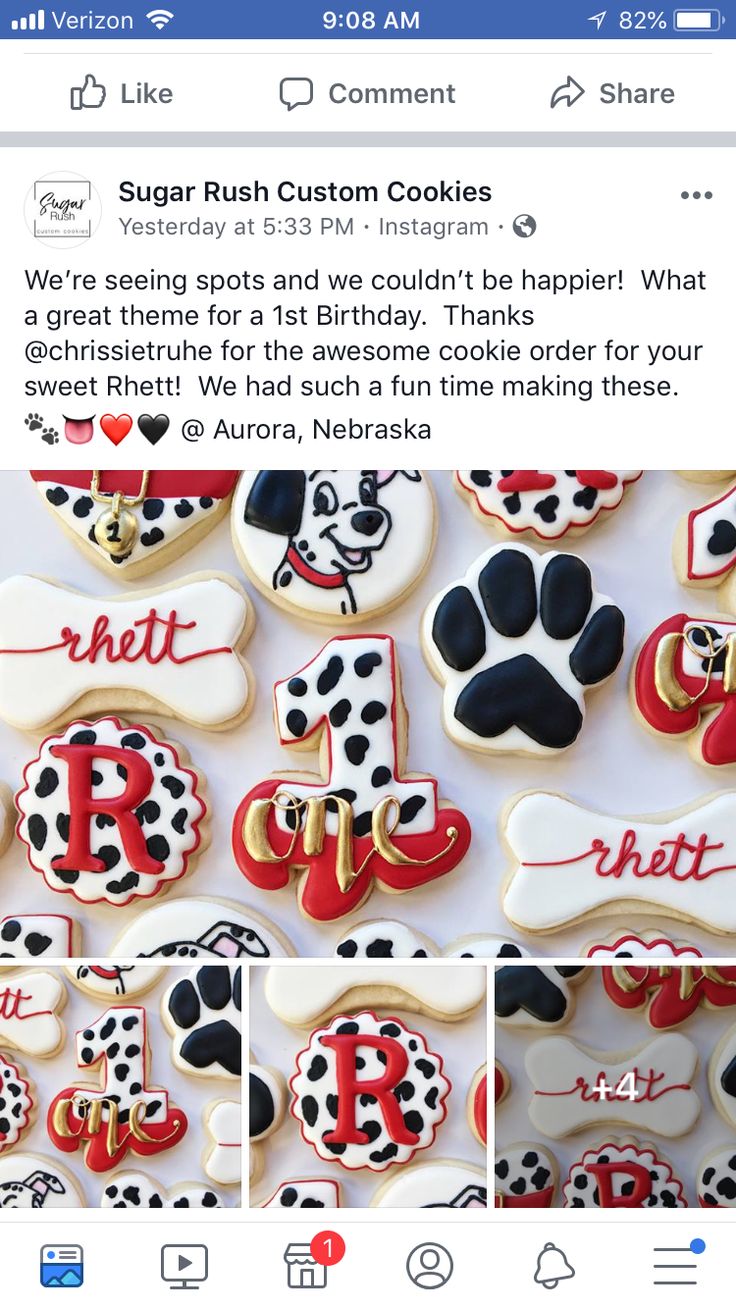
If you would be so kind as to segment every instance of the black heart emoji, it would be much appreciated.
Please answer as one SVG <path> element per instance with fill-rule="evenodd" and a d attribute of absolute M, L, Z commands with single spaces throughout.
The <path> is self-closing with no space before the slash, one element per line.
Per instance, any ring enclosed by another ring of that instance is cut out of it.
<path fill-rule="evenodd" d="M 163 414 L 159 414 L 154 417 L 148 414 L 142 414 L 137 421 L 138 428 L 151 445 L 155 445 L 165 434 L 168 429 L 170 422 L 169 417 Z"/>

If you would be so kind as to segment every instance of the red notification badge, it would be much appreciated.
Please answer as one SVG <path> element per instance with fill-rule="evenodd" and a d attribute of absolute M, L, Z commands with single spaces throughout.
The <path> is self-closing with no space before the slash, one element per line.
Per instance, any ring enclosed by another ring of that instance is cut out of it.
<path fill-rule="evenodd" d="M 310 1252 L 314 1260 L 322 1266 L 333 1266 L 340 1262 L 344 1256 L 346 1248 L 345 1243 L 341 1235 L 333 1231 L 326 1230 L 318 1233 L 314 1236 L 310 1244 Z"/>

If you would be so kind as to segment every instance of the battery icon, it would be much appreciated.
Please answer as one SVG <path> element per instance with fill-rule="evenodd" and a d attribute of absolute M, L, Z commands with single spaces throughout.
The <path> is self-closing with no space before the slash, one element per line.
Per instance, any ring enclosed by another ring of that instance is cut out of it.
<path fill-rule="evenodd" d="M 721 24 L 721 12 L 716 9 L 682 10 L 674 10 L 674 30 L 677 31 L 694 33 L 699 32 L 716 32 L 720 30 Z"/>

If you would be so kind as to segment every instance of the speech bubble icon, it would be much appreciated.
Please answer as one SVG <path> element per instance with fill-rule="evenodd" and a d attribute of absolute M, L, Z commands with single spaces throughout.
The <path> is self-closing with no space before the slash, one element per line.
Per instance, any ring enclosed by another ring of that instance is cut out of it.
<path fill-rule="evenodd" d="M 280 100 L 290 111 L 300 106 L 306 106 L 313 102 L 314 94 L 313 79 L 301 77 L 290 77 L 280 80 Z"/>

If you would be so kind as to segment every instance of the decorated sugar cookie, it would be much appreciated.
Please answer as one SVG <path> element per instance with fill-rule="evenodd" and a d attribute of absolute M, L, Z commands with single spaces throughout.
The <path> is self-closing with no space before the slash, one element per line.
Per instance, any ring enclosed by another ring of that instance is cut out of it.
<path fill-rule="evenodd" d="M 15 799 L 21 817 L 16 832 L 27 847 L 30 866 L 42 875 L 50 889 L 72 895 L 81 902 L 126 905 L 138 897 L 150 898 L 171 882 L 185 876 L 206 841 L 204 786 L 201 774 L 187 765 L 182 747 L 155 736 L 149 728 L 110 717 L 93 721 L 74 721 L 61 733 L 45 738 L 35 759 L 24 770 L 24 784 Z"/>
<path fill-rule="evenodd" d="M 706 484 L 714 483 L 729 478 L 736 477 L 736 470 L 677 470 L 679 476 L 686 480 Z"/>
<path fill-rule="evenodd" d="M 422 646 L 430 670 L 443 687 L 443 728 L 456 744 L 482 752 L 552 755 L 573 745 L 583 725 L 586 691 L 604 682 L 615 672 L 623 653 L 624 617 L 608 597 L 595 592 L 589 567 L 579 556 L 549 552 L 542 555 L 522 544 L 493 546 L 472 563 L 464 577 L 444 588 L 429 604 L 422 621 Z"/>
<path fill-rule="evenodd" d="M 370 1207 L 478 1209 L 487 1208 L 487 1184 L 485 1171 L 473 1165 L 454 1160 L 437 1159 L 432 1162 L 413 1165 L 393 1174 L 380 1186 L 370 1202 Z"/>
<path fill-rule="evenodd" d="M 487 1142 L 488 1118 L 487 1085 L 487 1068 L 484 1063 L 474 1075 L 468 1094 L 467 1103 L 467 1119 L 473 1134 L 481 1145 L 485 1146 Z M 506 1087 L 501 1097 L 507 1093 L 510 1084 L 508 1077 L 501 1065 L 496 1065 L 496 1069 L 500 1068 L 503 1077 L 505 1074 Z"/>
<path fill-rule="evenodd" d="M 223 1186 L 231 1186 L 239 1184 L 241 1180 L 242 1122 L 241 1105 L 238 1101 L 225 1099 L 212 1102 L 207 1106 L 204 1116 L 204 1124 L 208 1139 L 203 1164 L 206 1175 L 214 1181 Z"/>
<path fill-rule="evenodd" d="M 528 1142 L 518 1142 L 498 1149 L 494 1169 L 495 1208 L 547 1208 L 552 1207 L 558 1180 L 558 1169 L 556 1160 L 547 1149 L 540 1145 Z"/>
<path fill-rule="evenodd" d="M 0 1053 L 0 1154 L 15 1147 L 35 1121 L 37 1110 L 37 1097 L 35 1088 L 21 1064 Z M 0 1186 L 0 1207 L 2 1204 L 2 1190 Z"/>
<path fill-rule="evenodd" d="M 452 942 L 442 950 L 443 957 L 458 958 L 521 958 L 529 956 L 529 952 L 526 948 L 504 938 L 479 934 L 469 934 L 458 938 Z"/>
<path fill-rule="evenodd" d="M 173 1038 L 172 1059 L 177 1068 L 191 1075 L 235 1079 L 241 1076 L 241 992 L 242 970 L 237 966 L 219 964 L 200 966 L 168 988 L 160 1002 L 164 1025 Z"/>
<path fill-rule="evenodd" d="M 527 535 L 546 541 L 581 535 L 598 519 L 619 506 L 628 485 L 641 477 L 641 471 L 600 470 L 580 471 L 505 471 L 472 470 L 454 472 L 455 487 L 469 503 L 476 517 L 509 536 Z"/>
<path fill-rule="evenodd" d="M 312 621 L 334 623 L 365 620 L 396 606 L 414 588 L 428 565 L 435 539 L 435 512 L 433 492 L 428 477 L 417 471 L 281 471 L 243 472 L 233 503 L 232 526 L 234 547 L 247 576 L 269 600 Z"/>
<path fill-rule="evenodd" d="M 508 1072 L 500 1061 L 496 1059 L 494 1070 L 494 1103 L 497 1108 L 504 1101 L 508 1095 L 511 1087 L 511 1081 Z"/>
<path fill-rule="evenodd" d="M 732 483 L 724 493 L 688 513 L 678 524 L 673 545 L 673 559 L 678 580 L 684 585 L 695 587 L 713 587 L 723 585 L 736 564 L 736 483 Z"/>
<path fill-rule="evenodd" d="M 255 886 L 273 891 L 287 885 L 292 875 L 299 875 L 298 904 L 307 918 L 330 922 L 357 910 L 368 897 L 375 882 L 380 889 L 402 894 L 451 872 L 463 859 L 470 842 L 470 826 L 464 814 L 440 801 L 436 779 L 420 774 L 403 775 L 407 749 L 407 716 L 401 693 L 400 675 L 394 641 L 389 636 L 345 636 L 333 638 L 305 667 L 275 685 L 275 716 L 281 744 L 304 750 L 320 749 L 321 774 L 287 773 L 263 780 L 246 795 L 236 811 L 232 832 L 234 857 L 241 871 Z"/>
<path fill-rule="evenodd" d="M 71 1174 L 56 1161 L 44 1155 L 16 1152 L 0 1158 L 0 1209 L 33 1209 L 80 1208 L 85 1207 L 85 1198 L 78 1184 Z"/>
<path fill-rule="evenodd" d="M 12 792 L 6 784 L 0 782 L 0 855 L 2 855 L 8 847 L 12 839 L 14 819 L 13 796 Z"/>
<path fill-rule="evenodd" d="M 249 1072 L 249 1133 L 250 1151 L 249 1174 L 250 1184 L 254 1185 L 261 1178 L 265 1165 L 263 1143 L 276 1131 L 283 1121 L 286 1108 L 287 1095 L 285 1079 L 278 1070 L 254 1063 L 252 1054 Z"/>
<path fill-rule="evenodd" d="M 575 1006 L 575 988 L 585 979 L 588 970 L 582 965 L 536 965 L 509 966 L 497 968 L 495 975 L 495 1015 L 498 1023 L 511 1027 L 559 1027 L 571 1019 Z"/>
<path fill-rule="evenodd" d="M 240 653 L 254 626 L 253 609 L 238 582 L 225 574 L 203 573 L 188 576 L 167 587 L 101 598 L 88 596 L 37 576 L 12 576 L 0 583 L 0 719 L 28 731 L 57 727 L 75 717 L 119 710 L 163 713 L 209 731 L 234 727 L 248 715 L 254 694 L 253 676 Z"/>
<path fill-rule="evenodd" d="M 222 1208 L 223 1201 L 216 1191 L 204 1185 L 191 1182 L 181 1182 L 168 1189 L 144 1173 L 133 1171 L 122 1171 L 112 1174 L 106 1182 L 100 1203 L 102 1209 Z"/>
<path fill-rule="evenodd" d="M 695 761 L 715 767 L 736 763 L 736 620 L 730 615 L 714 615 L 702 618 L 679 613 L 663 621 L 644 642 L 636 656 L 631 683 L 632 700 L 638 720 L 656 735 L 687 738 L 688 747 Z"/>
<path fill-rule="evenodd" d="M 676 1027 L 696 1012 L 700 1005 L 715 1010 L 736 1006 L 736 967 L 710 965 L 699 959 L 697 963 L 652 963 L 619 959 L 616 963 L 601 970 L 604 988 L 610 1000 L 620 1008 L 632 1010 L 647 1010 L 647 1020 L 654 1029 L 664 1029 Z"/>
<path fill-rule="evenodd" d="M 615 1141 L 606 1140 L 603 1144 L 587 1149 L 578 1161 L 573 1164 L 563 1187 L 564 1207 L 580 1207 L 623 1209 L 688 1207 L 682 1184 L 674 1174 L 670 1163 L 660 1155 L 656 1147 L 632 1141 Z"/>
<path fill-rule="evenodd" d="M 706 796 L 689 807 L 656 815 L 614 817 L 585 809 L 567 797 L 547 792 L 531 792 L 512 798 L 502 816 L 503 836 L 513 859 L 502 893 L 503 912 L 522 932 L 547 933 L 603 913 L 645 913 L 693 922 L 715 933 L 736 932 L 736 900 L 728 888 L 736 884 L 736 791 Z"/>
<path fill-rule="evenodd" d="M 10 1047 L 28 1055 L 46 1058 L 56 1054 L 64 1043 L 64 1027 L 59 1016 L 66 1003 L 67 993 L 63 983 L 52 973 L 39 970 L 21 972 L 0 968 L 0 1047 Z"/>
<path fill-rule="evenodd" d="M 0 960 L 18 959 L 63 958 L 73 957 L 81 952 L 81 931 L 75 920 L 67 916 L 55 914 L 20 914 L 6 916 L 0 920 Z"/>
<path fill-rule="evenodd" d="M 736 1208 L 736 1150 L 732 1143 L 709 1152 L 699 1164 L 696 1179 L 696 1189 L 698 1204 L 704 1208 Z"/>
<path fill-rule="evenodd" d="M 335 947 L 334 955 L 347 959 L 395 958 L 420 958 L 435 957 L 438 953 L 436 945 L 425 936 L 402 923 L 394 920 L 382 919 L 357 924 L 347 931 Z"/>
<path fill-rule="evenodd" d="M 47 508 L 59 519 L 65 531 L 93 562 L 110 573 L 121 573 L 127 578 L 137 578 L 168 565 L 200 541 L 226 515 L 238 473 L 191 470 L 113 471 L 34 471 L 30 473 Z"/>
<path fill-rule="evenodd" d="M 716 1108 L 721 1115 L 732 1128 L 736 1127 L 736 1026 L 731 1026 L 724 1034 L 715 1049 L 709 1063 L 708 1074 L 711 1097 Z"/>
<path fill-rule="evenodd" d="M 65 1087 L 54 1096 L 48 1109 L 47 1130 L 54 1146 L 64 1153 L 75 1153 L 81 1144 L 84 1150 L 84 1162 L 91 1171 L 101 1173 L 119 1167 L 128 1151 L 140 1157 L 150 1157 L 173 1148 L 184 1136 L 188 1127 L 187 1117 L 179 1107 L 170 1103 L 167 1090 L 147 1085 L 149 1058 L 146 1030 L 146 1012 L 142 1007 L 112 1006 L 85 1028 L 77 1032 L 75 1040 L 78 1067 L 91 1069 L 100 1065 L 100 1084 L 75 1083 Z"/>
<path fill-rule="evenodd" d="M 301 1208 L 339 1208 L 341 1201 L 341 1190 L 339 1182 L 326 1178 L 316 1177 L 304 1179 L 291 1180 L 281 1183 L 275 1193 L 259 1207 L 264 1208 L 296 1209 Z"/>
<path fill-rule="evenodd" d="M 439 1021 L 454 1022 L 465 1018 L 485 1000 L 486 976 L 484 967 L 419 968 L 387 964 L 378 967 L 365 963 L 351 966 L 339 964 L 294 968 L 270 967 L 266 974 L 264 991 L 268 1005 L 284 1023 L 297 1027 L 308 1027 L 315 1023 L 325 1021 L 339 1012 L 369 1004 L 401 1008 L 410 1012 L 423 1013 Z"/>
<path fill-rule="evenodd" d="M 404 1026 L 400 1020 L 367 1012 L 338 1014 L 327 1027 L 313 1030 L 307 1048 L 297 1056 L 297 1070 L 289 1083 L 293 1097 L 290 1111 L 300 1124 L 303 1137 L 321 1159 L 352 1170 L 367 1168 L 380 1173 L 392 1165 L 408 1163 L 417 1152 L 433 1145 L 437 1129 L 447 1116 L 445 1101 L 452 1087 L 444 1075 L 442 1058 L 430 1050 L 423 1035 Z"/>
<path fill-rule="evenodd" d="M 694 1088 L 698 1059 L 696 1047 L 681 1034 L 669 1033 L 627 1052 L 605 1052 L 589 1050 L 566 1037 L 543 1038 L 532 1043 L 526 1053 L 525 1066 L 533 1091 L 529 1112 L 530 1120 L 543 1135 L 557 1139 L 603 1125 L 618 1125 L 670 1137 L 684 1135 L 692 1129 L 700 1114 L 700 1100 Z"/>
<path fill-rule="evenodd" d="M 620 959 L 625 960 L 631 959 L 696 960 L 702 957 L 701 951 L 686 942 L 672 940 L 655 930 L 637 932 L 627 929 L 616 929 L 602 941 L 597 941 L 587 946 L 585 952 L 587 957 L 607 962 Z"/>

